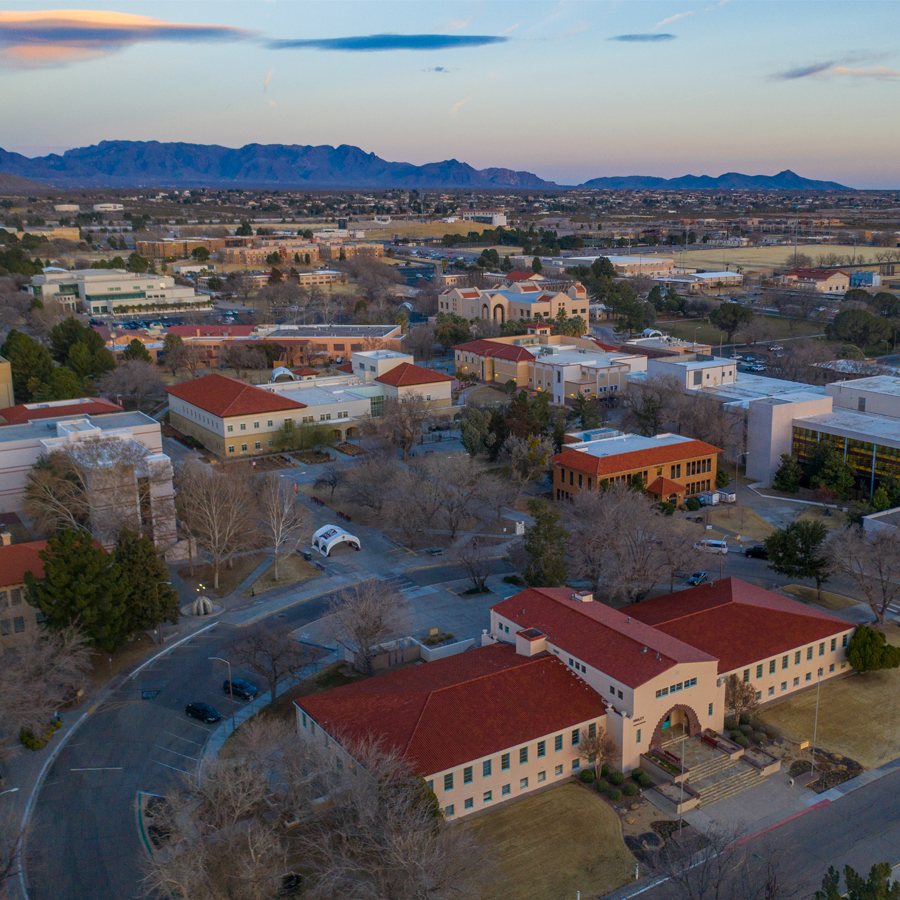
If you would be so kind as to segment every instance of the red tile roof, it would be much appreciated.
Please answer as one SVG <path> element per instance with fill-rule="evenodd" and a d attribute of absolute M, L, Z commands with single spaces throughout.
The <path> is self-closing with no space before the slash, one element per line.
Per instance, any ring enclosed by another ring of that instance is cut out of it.
<path fill-rule="evenodd" d="M 824 268 L 796 268 L 787 270 L 782 274 L 791 275 L 801 279 L 810 280 L 825 280 L 834 275 L 841 275 L 847 277 L 847 273 L 841 270 L 837 270 Z"/>
<path fill-rule="evenodd" d="M 617 346 L 602 342 L 598 340 L 593 340 L 593 342 L 597 347 L 606 352 L 617 352 L 621 350 L 621 348 Z M 632 354 L 626 354 L 629 355 L 634 355 Z"/>
<path fill-rule="evenodd" d="M 227 417 L 305 408 L 305 404 L 216 373 L 196 378 L 166 389 L 167 393 L 216 416 Z"/>
<path fill-rule="evenodd" d="M 617 454 L 605 457 L 598 457 L 577 449 L 566 450 L 550 459 L 554 464 L 600 477 L 641 468 L 664 465 L 703 456 L 713 456 L 723 451 L 702 441 L 688 441 Z"/>
<path fill-rule="evenodd" d="M 430 369 L 404 362 L 375 379 L 376 382 L 396 387 L 400 387 L 450 382 L 454 380 L 452 376 Z"/>
<path fill-rule="evenodd" d="M 353 374 L 353 368 L 352 363 L 348 363 L 337 366 L 337 370 L 346 373 Z"/>
<path fill-rule="evenodd" d="M 295 368 L 291 370 L 293 374 L 303 377 L 316 376 L 320 374 L 320 370 L 309 367 L 301 367 L 299 368 Z M 339 367 L 341 370 L 346 371 L 343 367 Z M 352 365 L 350 370 L 352 373 Z"/>
<path fill-rule="evenodd" d="M 723 674 L 852 630 L 853 625 L 814 608 L 733 578 L 732 577 L 625 607 L 620 611 L 677 639 L 688 642 L 719 659 L 718 673 Z"/>
<path fill-rule="evenodd" d="M 0 546 L 0 587 L 6 587 L 18 585 L 24 583 L 25 574 L 30 571 L 35 577 L 42 578 L 44 574 L 43 562 L 37 554 L 46 547 L 48 541 L 38 541 L 4 546 Z"/>
<path fill-rule="evenodd" d="M 520 656 L 510 644 L 495 644 L 415 667 L 403 669 L 299 699 L 294 702 L 337 740 L 380 739 L 386 748 L 402 752 L 421 775 L 429 776 L 605 715 L 606 705 L 600 696 L 555 657 L 544 653 L 532 657 Z"/>
<path fill-rule="evenodd" d="M 480 291 L 476 290 L 471 290 L 467 291 L 462 289 L 460 292 L 460 296 L 467 299 L 477 299 L 480 295 Z"/>
<path fill-rule="evenodd" d="M 477 340 L 454 346 L 453 349 L 489 358 L 497 358 L 516 362 L 532 360 L 536 357 L 524 347 L 487 340 Z"/>
<path fill-rule="evenodd" d="M 536 628 L 543 632 L 551 643 L 629 687 L 637 687 L 683 662 L 713 661 L 714 657 L 682 640 L 676 639 L 600 602 L 583 602 L 571 599 L 574 593 L 570 588 L 528 588 L 493 606 L 492 611 L 522 628 Z"/>
<path fill-rule="evenodd" d="M 252 335 L 255 326 L 249 325 L 206 325 L 202 326 L 188 325 L 175 325 L 169 327 L 166 333 L 184 337 L 248 337 Z"/>
<path fill-rule="evenodd" d="M 646 489 L 648 493 L 663 497 L 667 497 L 673 494 L 679 494 L 687 492 L 684 485 L 665 477 L 661 476 L 655 479 Z"/>
<path fill-rule="evenodd" d="M 59 405 L 35 406 L 35 404 L 21 404 L 0 410 L 0 417 L 8 424 L 18 424 L 27 422 L 34 419 L 57 418 L 91 415 L 91 416 L 123 411 L 121 407 L 106 400 L 85 398 L 82 402 Z"/>

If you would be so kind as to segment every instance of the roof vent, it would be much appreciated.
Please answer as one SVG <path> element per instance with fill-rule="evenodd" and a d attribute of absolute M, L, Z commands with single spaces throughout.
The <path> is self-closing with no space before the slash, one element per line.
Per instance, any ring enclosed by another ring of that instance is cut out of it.
<path fill-rule="evenodd" d="M 629 615 L 627 618 L 627 623 L 629 623 L 631 622 L 631 618 Z"/>
<path fill-rule="evenodd" d="M 646 646 L 645 645 L 642 649 L 642 653 L 647 653 L 648 651 L 648 647 Z"/>
<path fill-rule="evenodd" d="M 660 659 L 660 655 L 658 651 L 656 653 L 656 659 L 658 660 Z"/>
<path fill-rule="evenodd" d="M 593 595 L 591 591 L 577 591 L 573 592 L 570 599 L 574 602 L 580 602 L 585 603 L 593 601 Z"/>

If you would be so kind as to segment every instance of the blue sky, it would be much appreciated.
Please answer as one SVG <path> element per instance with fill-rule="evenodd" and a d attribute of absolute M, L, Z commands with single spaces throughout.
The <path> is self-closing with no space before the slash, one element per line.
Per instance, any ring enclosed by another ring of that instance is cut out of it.
<path fill-rule="evenodd" d="M 457 157 L 473 165 L 524 169 L 560 183 L 576 183 L 599 175 L 774 173 L 783 168 L 860 187 L 900 187 L 900 2 L 744 2 L 740 1 L 492 2 L 258 0 L 172 1 L 58 5 L 0 2 L 0 146 L 32 156 L 109 139 L 184 141 L 240 146 L 247 143 L 354 144 L 388 159 L 422 163 Z"/>

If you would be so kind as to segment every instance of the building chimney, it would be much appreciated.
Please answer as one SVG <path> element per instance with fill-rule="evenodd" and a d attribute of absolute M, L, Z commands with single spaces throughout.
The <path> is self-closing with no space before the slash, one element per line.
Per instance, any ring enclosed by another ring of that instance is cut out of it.
<path fill-rule="evenodd" d="M 5 546 L 11 546 L 11 533 L 7 532 L 2 532 L 0 535 L 0 545 Z"/>
<path fill-rule="evenodd" d="M 592 592 L 588 591 L 576 591 L 571 596 L 571 600 L 574 602 L 592 602 L 594 598 Z"/>

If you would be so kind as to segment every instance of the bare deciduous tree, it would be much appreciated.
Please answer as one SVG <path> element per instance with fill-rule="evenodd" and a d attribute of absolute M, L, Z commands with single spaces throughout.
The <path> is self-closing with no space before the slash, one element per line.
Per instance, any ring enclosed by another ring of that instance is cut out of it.
<path fill-rule="evenodd" d="M 278 581 L 279 556 L 296 549 L 304 534 L 309 528 L 310 516 L 305 506 L 300 503 L 291 483 L 287 482 L 274 473 L 264 477 L 258 496 L 259 507 L 262 519 L 262 526 L 273 555 L 274 579 Z"/>
<path fill-rule="evenodd" d="M 429 360 L 432 356 L 435 343 L 434 326 L 427 324 L 413 326 L 409 331 L 406 338 L 406 347 L 408 352 L 412 353 L 415 359 L 424 360 Z"/>
<path fill-rule="evenodd" d="M 300 643 L 291 636 L 291 629 L 285 625 L 259 623 L 245 628 L 225 649 L 226 657 L 234 666 L 248 669 L 266 680 L 272 699 L 276 697 L 278 683 L 285 678 L 296 678 L 314 659 L 313 648 Z"/>
<path fill-rule="evenodd" d="M 756 687 L 751 683 L 745 682 L 736 674 L 730 674 L 726 680 L 726 690 L 725 700 L 726 708 L 732 710 L 736 716 L 746 713 L 752 713 L 758 706 Z"/>
<path fill-rule="evenodd" d="M 392 490 L 400 468 L 391 454 L 376 449 L 372 449 L 363 456 L 358 458 L 352 467 L 346 470 L 345 484 L 341 489 L 357 503 L 376 512 L 381 512 Z"/>
<path fill-rule="evenodd" d="M 227 366 L 235 370 L 239 378 L 244 378 L 246 371 L 264 369 L 268 368 L 268 361 L 265 353 L 260 348 L 252 348 L 242 344 L 233 343 L 228 345 L 223 349 L 220 359 Z"/>
<path fill-rule="evenodd" d="M 523 487 L 526 483 L 534 479 L 547 470 L 555 450 L 553 442 L 550 438 L 537 435 L 530 435 L 524 439 L 510 434 L 500 449 L 500 460 L 510 477 Z"/>
<path fill-rule="evenodd" d="M 11 753 L 21 728 L 26 728 L 36 733 L 42 730 L 67 699 L 83 688 L 90 668 L 90 651 L 86 641 L 77 628 L 67 627 L 56 631 L 39 628 L 29 633 L 23 641 L 0 653 L 0 756 Z"/>
<path fill-rule="evenodd" d="M 891 606 L 900 595 L 900 542 L 890 531 L 877 531 L 873 535 L 854 527 L 845 529 L 826 545 L 826 551 L 834 570 L 848 576 L 860 589 L 879 623 L 883 623 Z"/>
<path fill-rule="evenodd" d="M 165 384 L 155 364 L 140 360 L 125 360 L 115 369 L 104 374 L 97 383 L 100 393 L 113 399 L 118 395 L 130 398 L 138 405 L 148 398 L 164 396 Z"/>
<path fill-rule="evenodd" d="M 431 411 L 422 395 L 415 392 L 400 399 L 387 398 L 384 402 L 381 418 L 377 421 L 378 432 L 402 453 L 403 459 L 408 459 L 416 441 L 422 434 L 422 427 L 431 417 Z"/>
<path fill-rule="evenodd" d="M 619 754 L 618 746 L 613 738 L 607 734 L 605 730 L 598 726 L 593 736 L 586 730 L 582 730 L 578 750 L 581 757 L 587 759 L 594 769 L 595 776 L 599 779 L 602 766 L 618 758 Z"/>
<path fill-rule="evenodd" d="M 332 603 L 329 611 L 331 619 L 331 634 L 338 644 L 354 654 L 354 668 L 363 673 L 372 674 L 376 647 L 391 635 L 401 625 L 405 602 L 393 587 L 379 580 L 371 580 L 357 585 L 343 592 Z"/>
<path fill-rule="evenodd" d="M 253 518 L 254 501 L 246 473 L 240 466 L 228 465 L 221 473 L 194 460 L 188 460 L 180 468 L 177 475 L 178 495 L 182 519 L 187 529 L 199 546 L 209 554 L 214 572 L 214 587 L 218 588 L 220 567 L 224 561 L 230 561 L 234 554 L 251 547 L 256 535 L 256 523 Z"/>
<path fill-rule="evenodd" d="M 461 544 L 453 548 L 452 557 L 462 564 L 476 591 L 486 592 L 486 580 L 491 570 L 491 558 L 485 555 L 477 537 L 469 539 L 464 539 Z"/>
<path fill-rule="evenodd" d="M 330 498 L 333 499 L 336 490 L 343 484 L 346 479 L 345 470 L 334 464 L 330 464 L 322 468 L 319 472 L 314 485 L 315 489 L 323 489 L 327 488 L 330 492 Z"/>

